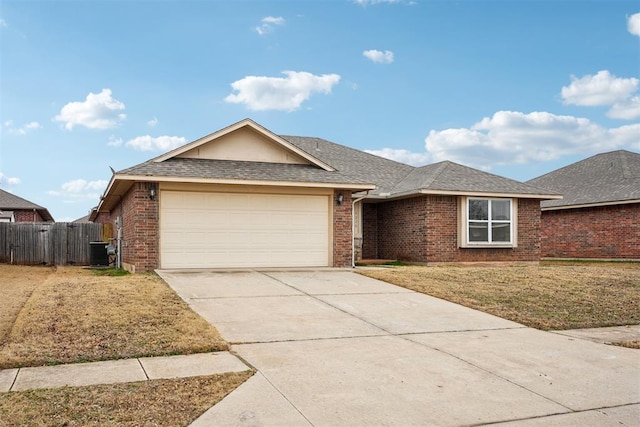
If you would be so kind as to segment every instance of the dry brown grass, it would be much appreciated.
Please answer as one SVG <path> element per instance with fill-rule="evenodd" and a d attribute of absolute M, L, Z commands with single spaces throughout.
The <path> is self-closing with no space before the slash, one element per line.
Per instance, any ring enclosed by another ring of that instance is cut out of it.
<path fill-rule="evenodd" d="M 0 346 L 4 343 L 5 339 L 12 327 L 18 314 L 33 292 L 55 269 L 44 267 L 26 267 L 20 266 L 2 265 L 0 268 L 0 294 L 2 298 L 0 314 Z"/>
<path fill-rule="evenodd" d="M 636 349 L 640 349 L 640 340 L 628 340 L 624 341 L 616 342 L 612 343 L 612 344 L 628 348 Z"/>
<path fill-rule="evenodd" d="M 0 291 L 2 295 L 11 294 L 12 314 L 2 318 L 5 331 L 12 316 L 15 320 L 0 349 L 0 368 L 105 360 L 134 357 L 192 353 L 225 350 L 229 347 L 215 329 L 195 313 L 155 274 L 141 274 L 118 277 L 96 276 L 92 271 L 78 267 L 59 267 L 55 269 L 36 269 L 31 273 L 31 268 L 0 265 Z M 32 292 L 17 315 L 16 310 L 29 292 Z"/>
<path fill-rule="evenodd" d="M 186 426 L 250 377 L 254 372 L 246 372 L 200 377 L 84 387 L 69 387 L 5 393 L 0 393 L 0 426 L 42 426 L 47 425 L 70 426 Z"/>
<path fill-rule="evenodd" d="M 364 275 L 382 280 L 511 320 L 536 328 L 547 330 L 555 330 L 640 324 L 640 263 L 546 263 L 542 265 L 499 266 L 413 266 L 386 268 L 382 270 L 362 271 Z"/>

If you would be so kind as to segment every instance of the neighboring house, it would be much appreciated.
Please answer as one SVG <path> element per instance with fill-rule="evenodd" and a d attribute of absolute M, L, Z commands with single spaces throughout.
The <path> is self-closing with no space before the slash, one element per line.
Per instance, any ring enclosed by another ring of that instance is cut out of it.
<path fill-rule="evenodd" d="M 542 202 L 542 238 L 541 245 L 543 257 L 568 258 L 634 259 L 640 259 L 640 154 L 624 150 L 599 154 L 528 181 L 529 184 L 549 189 L 563 194 L 563 200 L 550 200 Z"/>
<path fill-rule="evenodd" d="M 76 223 L 90 223 L 91 221 L 89 220 L 90 214 L 86 215 L 71 222 Z"/>
<path fill-rule="evenodd" d="M 123 266 L 135 270 L 186 268 L 218 268 L 351 266 L 359 258 L 383 258 L 419 262 L 494 261 L 538 261 L 540 256 L 540 200 L 562 197 L 529 185 L 449 162 L 444 162 L 418 168 L 399 163 L 318 138 L 277 135 L 248 118 L 141 164 L 114 173 L 99 205 L 90 216 L 91 221 L 115 223 L 121 217 Z"/>
<path fill-rule="evenodd" d="M 0 189 L 0 222 L 54 222 L 53 218 L 47 209 L 15 195 Z"/>

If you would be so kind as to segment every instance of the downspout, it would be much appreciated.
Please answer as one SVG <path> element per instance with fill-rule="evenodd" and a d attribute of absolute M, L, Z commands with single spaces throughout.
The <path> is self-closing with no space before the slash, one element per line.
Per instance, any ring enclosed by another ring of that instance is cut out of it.
<path fill-rule="evenodd" d="M 363 196 L 354 200 L 352 200 L 352 268 L 355 268 L 355 225 L 354 216 L 353 214 L 355 209 L 355 205 L 356 203 L 361 201 L 367 197 L 368 195 L 369 190 L 366 190 L 366 194 Z"/>

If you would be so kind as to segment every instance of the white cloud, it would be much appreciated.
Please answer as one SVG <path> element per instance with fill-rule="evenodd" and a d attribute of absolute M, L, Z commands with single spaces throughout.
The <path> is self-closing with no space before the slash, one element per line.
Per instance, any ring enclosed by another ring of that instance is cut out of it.
<path fill-rule="evenodd" d="M 266 16 L 262 19 L 260 26 L 255 27 L 255 31 L 260 35 L 264 35 L 269 33 L 273 31 L 275 26 L 281 26 L 285 24 L 285 19 L 281 17 Z"/>
<path fill-rule="evenodd" d="M 8 176 L 1 172 L 0 173 L 0 186 L 9 185 L 7 186 L 17 185 L 21 183 L 20 179 L 16 177 L 12 177 Z"/>
<path fill-rule="evenodd" d="M 629 32 L 633 35 L 635 35 L 640 37 L 640 13 L 636 13 L 628 17 L 627 22 L 627 28 Z"/>
<path fill-rule="evenodd" d="M 622 119 L 632 119 L 640 116 L 640 111 L 638 105 L 638 97 L 633 95 L 637 90 L 640 84 L 640 80 L 636 78 L 619 78 L 613 75 L 608 70 L 601 70 L 595 76 L 589 75 L 579 78 L 571 75 L 571 84 L 562 88 L 561 93 L 564 104 L 570 104 L 582 106 L 595 106 L 612 105 L 611 109 L 607 113 L 607 117 Z"/>
<path fill-rule="evenodd" d="M 155 116 L 154 118 L 148 121 L 147 120 L 147 125 L 151 127 L 155 127 L 157 125 L 158 121 L 158 120 Z"/>
<path fill-rule="evenodd" d="M 388 64 L 394 62 L 394 55 L 392 51 L 387 50 L 383 51 L 375 50 L 367 50 L 363 52 L 364 56 L 374 62 L 379 63 L 384 63 Z"/>
<path fill-rule="evenodd" d="M 110 146 L 118 147 L 122 145 L 123 143 L 123 139 L 121 138 L 119 138 L 113 135 L 111 135 L 108 140 L 107 145 Z"/>
<path fill-rule="evenodd" d="M 606 70 L 601 70 L 595 76 L 589 75 L 579 78 L 571 75 L 571 84 L 562 88 L 561 92 L 564 103 L 583 106 L 593 106 L 610 105 L 624 100 L 637 90 L 640 81 L 636 78 L 620 78 L 616 77 Z"/>
<path fill-rule="evenodd" d="M 431 156 L 427 153 L 416 153 L 403 149 L 384 148 L 380 150 L 364 150 L 369 153 L 372 154 L 399 162 L 415 166 L 421 166 L 431 162 Z"/>
<path fill-rule="evenodd" d="M 3 28 L 8 26 L 7 22 L 3 19 L 0 19 L 0 27 Z"/>
<path fill-rule="evenodd" d="M 17 128 L 13 127 L 13 120 L 6 120 L 3 124 L 9 134 L 18 135 L 25 135 L 29 132 L 35 129 L 38 129 L 42 127 L 38 122 L 34 121 L 27 123 L 22 126 Z"/>
<path fill-rule="evenodd" d="M 620 102 L 613 105 L 607 113 L 607 116 L 611 118 L 620 119 L 631 120 L 640 117 L 640 96 L 634 96 L 625 101 Z"/>
<path fill-rule="evenodd" d="M 486 170 L 498 165 L 523 164 L 539 161 L 551 161 L 566 155 L 577 154 L 588 155 L 623 148 L 640 149 L 640 123 L 616 128 L 605 128 L 585 118 L 557 115 L 546 112 L 538 112 L 526 113 L 510 111 L 498 111 L 491 117 L 486 117 L 469 128 L 456 128 L 439 131 L 431 130 L 425 140 L 426 153 L 413 153 L 396 150 L 380 150 L 382 156 L 406 163 L 418 158 L 421 163 L 448 160 Z"/>
<path fill-rule="evenodd" d="M 249 76 L 231 83 L 232 88 L 238 93 L 229 95 L 225 98 L 226 102 L 246 105 L 250 110 L 259 111 L 270 110 L 293 111 L 299 109 L 302 103 L 310 98 L 312 93 L 322 93 L 327 94 L 331 93 L 332 87 L 339 82 L 341 77 L 335 74 L 314 75 L 308 72 L 283 71 L 284 77 Z"/>
<path fill-rule="evenodd" d="M 75 125 L 82 126 L 92 129 L 109 129 L 117 126 L 119 122 L 125 119 L 126 115 L 122 111 L 126 109 L 124 103 L 113 98 L 111 90 L 107 88 L 97 94 L 89 93 L 84 102 L 71 102 L 65 105 L 61 110 L 60 114 L 54 117 L 54 121 L 65 123 L 65 128 L 72 130 Z"/>
<path fill-rule="evenodd" d="M 137 137 L 128 141 L 125 145 L 139 151 L 168 151 L 185 144 L 186 140 L 184 137 L 168 136 L 151 137 L 150 135 L 146 135 Z"/>
<path fill-rule="evenodd" d="M 62 197 L 70 201 L 78 199 L 98 199 L 108 184 L 108 180 L 102 180 L 88 181 L 84 179 L 77 179 L 66 182 L 61 185 L 61 190 L 51 190 L 47 192 L 50 196 Z"/>

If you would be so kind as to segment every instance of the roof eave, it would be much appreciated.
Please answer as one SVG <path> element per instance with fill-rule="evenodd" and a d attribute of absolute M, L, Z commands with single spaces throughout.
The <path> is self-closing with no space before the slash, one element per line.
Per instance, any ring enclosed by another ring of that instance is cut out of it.
<path fill-rule="evenodd" d="M 449 195 L 460 196 L 483 197 L 499 197 L 520 198 L 539 199 L 543 200 L 562 199 L 562 195 L 556 194 L 534 194 L 511 192 L 490 192 L 468 191 L 442 190 L 420 189 L 418 190 L 414 190 L 396 193 L 384 193 L 365 196 L 369 199 L 390 200 L 422 195 Z"/>
<path fill-rule="evenodd" d="M 227 185 L 243 185 L 266 186 L 289 187 L 328 188 L 358 191 L 374 190 L 377 187 L 373 184 L 363 183 L 353 183 L 345 182 L 341 183 L 323 182 L 301 181 L 257 180 L 184 177 L 168 177 L 149 175 L 134 175 L 114 174 L 99 204 L 91 215 L 93 220 L 101 212 L 109 212 L 121 199 L 135 182 L 155 182 Z"/>
<path fill-rule="evenodd" d="M 558 210 L 573 209 L 588 208 L 595 207 L 614 206 L 628 204 L 640 203 L 640 199 L 631 199 L 627 200 L 590 203 L 578 204 L 570 205 L 552 206 L 546 207 L 542 207 L 542 211 L 549 211 Z"/>

